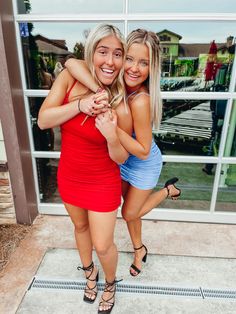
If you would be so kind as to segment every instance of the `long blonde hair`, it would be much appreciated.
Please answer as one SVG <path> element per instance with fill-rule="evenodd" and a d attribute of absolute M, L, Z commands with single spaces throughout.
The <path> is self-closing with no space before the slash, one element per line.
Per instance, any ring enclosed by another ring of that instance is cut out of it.
<path fill-rule="evenodd" d="M 85 60 L 90 71 L 95 80 L 100 87 L 106 88 L 110 96 L 110 102 L 113 108 L 114 108 L 123 100 L 124 96 L 125 86 L 124 88 L 123 73 L 123 66 L 120 71 L 118 76 L 110 86 L 104 86 L 103 87 L 96 74 L 94 66 L 93 61 L 94 54 L 97 46 L 102 39 L 111 35 L 115 36 L 120 42 L 122 46 L 123 50 L 123 57 L 124 59 L 126 49 L 126 45 L 125 40 L 122 34 L 118 28 L 112 25 L 106 24 L 100 24 L 90 32 L 85 45 Z"/>
<path fill-rule="evenodd" d="M 136 29 L 129 34 L 127 38 L 127 51 L 133 43 L 142 44 L 147 46 L 149 50 L 149 76 L 145 83 L 150 95 L 150 100 L 151 112 L 153 127 L 157 129 L 159 128 L 162 116 L 162 102 L 160 92 L 161 63 L 160 56 L 160 42 L 158 36 L 154 32 L 141 29 Z"/>

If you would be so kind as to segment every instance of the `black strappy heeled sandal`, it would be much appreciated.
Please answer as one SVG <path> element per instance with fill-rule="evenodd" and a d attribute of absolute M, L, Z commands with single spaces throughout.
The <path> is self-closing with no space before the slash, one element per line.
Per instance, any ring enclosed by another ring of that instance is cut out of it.
<path fill-rule="evenodd" d="M 138 269 L 136 265 L 133 264 L 129 267 L 131 268 L 138 273 L 136 275 L 131 272 L 131 269 L 130 271 L 130 275 L 135 277 L 136 276 L 140 274 L 141 270 L 139 268 Z M 146 252 L 143 258 L 142 257 L 142 262 L 146 263 L 148 251 L 145 245 L 142 245 L 142 246 L 138 248 L 134 248 L 134 250 L 139 250 L 143 248 L 144 247 L 146 251 Z"/>
<path fill-rule="evenodd" d="M 83 300 L 88 303 L 93 304 L 96 299 L 97 295 L 97 291 L 93 290 L 97 287 L 97 283 L 99 279 L 99 271 L 98 271 L 95 279 L 90 279 L 91 276 L 93 272 L 94 268 L 94 264 L 93 262 L 87 267 L 82 267 L 78 266 L 77 269 L 80 270 L 86 271 L 90 271 L 90 274 L 85 278 L 89 281 L 94 281 L 95 283 L 95 284 L 91 289 L 88 285 L 88 283 L 86 283 L 86 286 L 84 292 L 84 296 Z M 94 299 L 90 298 L 85 294 L 91 293 L 91 297 L 92 296 L 94 295 Z"/>
<path fill-rule="evenodd" d="M 112 293 L 112 295 L 109 299 L 105 300 L 102 296 L 101 298 L 101 300 L 99 303 L 98 314 L 110 314 L 114 306 L 115 302 L 116 284 L 124 279 L 118 280 L 115 279 L 113 282 L 108 282 L 106 279 L 104 290 L 104 292 L 108 292 Z M 105 310 L 101 310 L 99 309 L 101 305 L 104 305 L 109 307 L 109 308 Z M 112 298 L 114 300 L 111 302 Z"/>
<path fill-rule="evenodd" d="M 167 194 L 168 192 L 167 197 L 169 197 L 170 196 L 169 193 L 170 192 L 168 188 L 169 185 L 173 185 L 179 192 L 176 194 L 171 196 L 171 197 L 172 199 L 173 200 L 177 198 L 181 195 L 181 189 L 177 188 L 175 185 L 175 184 L 179 179 L 176 177 L 174 177 L 166 181 L 165 186 L 164 184 L 164 188 L 168 189 L 167 190 Z"/>

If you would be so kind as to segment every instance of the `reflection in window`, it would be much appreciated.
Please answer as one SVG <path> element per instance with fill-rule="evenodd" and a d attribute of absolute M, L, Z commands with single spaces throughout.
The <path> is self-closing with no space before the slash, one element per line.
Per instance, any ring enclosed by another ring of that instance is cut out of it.
<path fill-rule="evenodd" d="M 209 210 L 212 193 L 213 184 L 214 176 L 208 176 L 201 170 L 204 166 L 203 164 L 181 163 L 164 163 L 162 170 L 160 179 L 156 189 L 162 188 L 167 179 L 168 179 L 176 175 L 179 179 L 177 186 L 182 190 L 181 195 L 177 202 L 170 199 L 166 199 L 159 207 L 166 208 L 184 209 L 201 210 Z"/>
<path fill-rule="evenodd" d="M 99 6 L 97 0 L 49 0 L 51 1 L 45 0 L 17 0 L 18 8 L 18 13 L 21 14 L 31 14 L 29 13 L 36 14 L 81 14 L 86 13 L 90 14 L 99 13 L 123 13 L 123 8 L 124 0 L 109 1 L 111 0 L 99 0 Z"/>
<path fill-rule="evenodd" d="M 230 121 L 228 129 L 224 154 L 224 156 L 229 157 L 236 157 L 236 101 L 234 100 L 231 113 Z"/>
<path fill-rule="evenodd" d="M 235 0 L 226 0 L 228 1 L 215 0 L 212 3 L 212 0 L 201 0 L 195 1 L 183 0 L 179 1 L 173 0 L 168 0 L 148 1 L 144 2 L 143 0 L 128 0 L 128 12 L 131 13 L 164 13 L 162 12 L 169 13 L 177 13 L 181 12 L 184 13 L 188 12 L 199 13 L 208 13 L 206 12 L 213 13 L 231 13 L 236 12 L 236 4 Z"/>
<path fill-rule="evenodd" d="M 163 151 L 165 154 L 176 155 L 193 155 L 218 156 L 218 151 L 220 143 L 226 105 L 226 100 L 167 100 L 163 100 L 163 116 L 159 132 L 153 131 L 155 139 L 158 145 Z M 212 174 L 212 169 L 210 170 L 211 166 L 209 166 L 208 174 Z"/>
<path fill-rule="evenodd" d="M 159 36 L 162 53 L 162 68 L 161 89 L 164 91 L 199 91 L 203 92 L 208 91 L 216 91 L 220 92 L 227 91 L 229 87 L 235 51 L 235 39 L 234 35 L 235 23 L 230 23 L 226 22 L 222 24 L 215 22 L 205 22 L 201 21 L 197 22 L 157 22 L 143 21 L 138 23 L 134 22 L 128 22 L 128 28 L 129 32 L 137 28 L 143 28 L 154 31 Z M 215 29 L 220 30 L 216 34 Z"/>
<path fill-rule="evenodd" d="M 39 193 L 41 202 L 52 203 L 61 203 L 61 199 L 58 191 L 57 184 L 57 171 L 59 159 L 40 158 L 36 158 L 36 163 L 38 179 Z"/>
<path fill-rule="evenodd" d="M 34 149 L 37 151 L 60 151 L 61 143 L 61 136 L 60 127 L 56 127 L 52 129 L 48 129 L 42 130 L 37 126 L 38 113 L 42 104 L 44 100 L 44 98 L 29 98 L 30 114 L 32 130 L 32 132 L 34 143 Z"/>
<path fill-rule="evenodd" d="M 80 59 L 84 59 L 84 43 L 91 29 L 99 23 L 52 23 L 20 23 L 20 29 L 25 69 L 26 74 L 27 86 L 30 89 L 50 89 L 53 82 L 63 68 L 65 62 L 68 58 L 73 57 Z M 123 23 L 111 23 L 119 28 L 123 31 Z"/>
<path fill-rule="evenodd" d="M 236 164 L 223 164 L 221 170 L 220 182 L 218 190 L 216 208 L 216 210 L 221 211 L 232 211 L 236 212 Z"/>

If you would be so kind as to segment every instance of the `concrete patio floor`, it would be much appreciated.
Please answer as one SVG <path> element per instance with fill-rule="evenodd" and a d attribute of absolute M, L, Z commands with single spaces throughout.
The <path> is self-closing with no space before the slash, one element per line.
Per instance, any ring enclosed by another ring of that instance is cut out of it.
<path fill-rule="evenodd" d="M 236 225 L 207 224 L 143 220 L 143 241 L 149 250 L 148 262 L 144 267 L 143 272 L 139 278 L 130 278 L 127 267 L 132 260 L 132 248 L 125 223 L 122 219 L 117 219 L 115 238 L 120 254 L 118 273 L 124 279 L 122 285 L 131 282 L 136 285 L 144 285 L 154 281 L 163 286 L 175 286 L 213 288 L 236 290 L 236 279 L 235 275 L 236 263 Z M 0 276 L 0 314 L 7 314 L 17 313 L 21 314 L 56 313 L 96 313 L 97 303 L 90 307 L 82 301 L 82 291 L 73 291 L 43 290 L 33 288 L 26 292 L 34 276 L 37 278 L 72 279 L 82 280 L 82 272 L 79 276 L 76 267 L 79 263 L 73 236 L 73 227 L 68 216 L 48 216 L 44 215 L 37 217 L 30 232 L 13 254 L 9 263 Z M 117 313 L 168 313 L 172 314 L 183 313 L 219 313 L 230 314 L 236 313 L 236 298 L 229 300 L 222 299 L 206 300 L 186 297 L 166 296 L 117 292 L 117 304 L 112 312 Z M 68 260 L 65 264 L 63 269 L 63 260 Z"/>

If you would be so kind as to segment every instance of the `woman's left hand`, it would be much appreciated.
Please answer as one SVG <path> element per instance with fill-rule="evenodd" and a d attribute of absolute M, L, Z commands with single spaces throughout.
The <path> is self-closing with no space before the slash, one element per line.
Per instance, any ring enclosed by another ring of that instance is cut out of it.
<path fill-rule="evenodd" d="M 103 90 L 102 91 L 93 95 L 94 103 L 93 107 L 94 111 L 94 114 L 97 115 L 101 113 L 105 112 L 111 107 L 109 103 L 109 96 L 107 92 L 108 91 Z"/>

